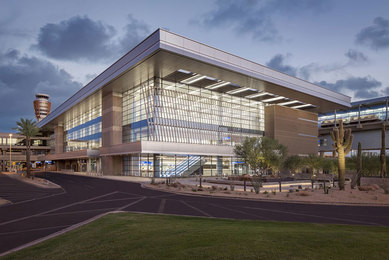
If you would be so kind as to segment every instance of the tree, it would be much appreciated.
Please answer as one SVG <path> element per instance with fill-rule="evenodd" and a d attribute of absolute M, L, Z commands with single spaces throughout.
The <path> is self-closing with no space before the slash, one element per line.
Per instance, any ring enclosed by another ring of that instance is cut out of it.
<path fill-rule="evenodd" d="M 347 155 L 350 151 L 352 146 L 353 136 L 352 134 L 351 136 L 351 129 L 349 128 L 345 130 L 344 130 L 343 126 L 343 122 L 344 121 L 340 120 L 340 126 L 339 128 L 335 127 L 332 132 L 330 132 L 333 143 L 332 145 L 338 155 L 338 169 L 339 189 L 344 191 L 345 187 L 345 155 Z"/>
<path fill-rule="evenodd" d="M 25 136 L 26 144 L 26 155 L 27 173 L 27 177 L 30 178 L 31 172 L 31 165 L 30 158 L 31 152 L 30 148 L 31 144 L 31 137 L 37 136 L 39 133 L 39 128 L 36 126 L 36 122 L 31 119 L 25 119 L 21 118 L 19 122 L 16 122 L 17 126 L 17 127 L 12 129 L 17 130 L 17 134 L 19 134 Z"/>
<path fill-rule="evenodd" d="M 266 174 L 269 170 L 275 171 L 279 170 L 287 154 L 287 147 L 279 143 L 278 142 L 277 140 L 266 137 L 262 137 L 261 140 L 261 147 L 263 159 L 263 169 Z"/>
<path fill-rule="evenodd" d="M 234 153 L 243 160 L 245 164 L 251 168 L 254 172 L 254 176 L 251 177 L 251 182 L 256 193 L 259 193 L 259 188 L 262 182 L 262 175 L 270 169 L 274 170 L 279 169 L 286 155 L 287 148 L 281 144 L 279 144 L 277 140 L 271 139 L 267 137 L 258 138 L 254 137 L 247 137 L 242 144 L 235 145 L 234 149 Z"/>
<path fill-rule="evenodd" d="M 291 155 L 293 156 L 288 156 L 285 160 L 283 166 L 285 167 L 283 168 L 289 169 L 292 173 L 296 173 L 296 171 L 300 169 L 303 165 L 303 160 L 300 156 L 296 155 Z"/>
<path fill-rule="evenodd" d="M 322 169 L 323 162 L 323 158 L 313 154 L 308 155 L 310 156 L 304 158 L 303 160 L 305 165 L 312 170 L 312 175 L 315 175 L 315 173 L 319 174 L 320 169 Z"/>

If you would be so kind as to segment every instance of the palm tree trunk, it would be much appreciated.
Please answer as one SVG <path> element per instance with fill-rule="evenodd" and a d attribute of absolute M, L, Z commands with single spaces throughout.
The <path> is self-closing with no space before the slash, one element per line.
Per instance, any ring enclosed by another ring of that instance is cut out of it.
<path fill-rule="evenodd" d="M 31 172 L 30 154 L 30 138 L 28 137 L 26 137 L 26 162 L 27 166 L 26 164 L 27 170 L 27 178 L 30 178 Z"/>

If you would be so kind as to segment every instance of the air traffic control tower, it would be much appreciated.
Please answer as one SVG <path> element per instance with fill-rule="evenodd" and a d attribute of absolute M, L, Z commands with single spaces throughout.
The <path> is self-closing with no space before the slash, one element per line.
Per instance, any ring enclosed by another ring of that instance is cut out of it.
<path fill-rule="evenodd" d="M 37 93 L 35 96 L 36 98 L 33 103 L 34 103 L 34 108 L 36 117 L 39 123 L 42 119 L 44 119 L 49 113 L 50 115 L 51 106 L 51 102 L 49 102 L 49 95 L 40 93 Z"/>

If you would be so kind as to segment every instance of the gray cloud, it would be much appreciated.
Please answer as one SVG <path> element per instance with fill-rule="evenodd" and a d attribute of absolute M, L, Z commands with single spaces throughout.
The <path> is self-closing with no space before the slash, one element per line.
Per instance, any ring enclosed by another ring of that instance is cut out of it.
<path fill-rule="evenodd" d="M 354 98 L 371 98 L 379 96 L 379 89 L 382 85 L 382 83 L 373 78 L 369 76 L 364 77 L 351 77 L 347 79 L 343 80 L 338 80 L 334 83 L 330 83 L 326 81 L 315 82 L 315 83 L 324 87 L 332 90 L 341 92 L 347 95 L 354 93 Z"/>
<path fill-rule="evenodd" d="M 57 67 L 48 61 L 32 56 L 21 55 L 18 50 L 11 50 L 4 53 L 0 53 L 0 111 L 3 111 L 4 116 L 0 123 L 0 131 L 9 131 L 15 126 L 15 122 L 21 117 L 34 118 L 34 113 L 33 106 L 34 94 L 38 92 L 43 92 L 50 95 L 53 109 L 74 93 L 81 88 L 81 84 L 73 80 L 69 73 L 64 70 Z"/>
<path fill-rule="evenodd" d="M 373 25 L 367 27 L 361 30 L 356 36 L 356 42 L 360 44 L 368 46 L 373 49 L 375 50 L 379 50 L 387 48 L 389 48 L 389 20 L 382 17 L 376 17 L 373 21 Z"/>
<path fill-rule="evenodd" d="M 389 87 L 387 87 L 383 89 L 382 94 L 385 95 L 389 95 Z"/>
<path fill-rule="evenodd" d="M 230 28 L 240 34 L 249 34 L 255 39 L 261 41 L 274 41 L 281 38 L 273 21 L 276 15 L 288 16 L 297 15 L 307 11 L 317 13 L 325 11 L 328 7 L 328 0 L 302 0 L 298 1 L 282 0 L 273 0 L 269 1 L 265 0 L 260 1 L 254 0 L 217 0 L 215 9 L 203 15 L 197 23 L 205 27 L 225 27 Z"/>
<path fill-rule="evenodd" d="M 297 71 L 299 76 L 309 81 L 313 73 L 318 73 L 323 72 L 330 73 L 336 71 L 340 71 L 349 67 L 353 67 L 368 63 L 369 61 L 368 57 L 363 53 L 359 51 L 352 49 L 348 49 L 344 55 L 348 58 L 347 62 L 327 64 L 320 64 L 314 62 L 301 67 Z"/>
<path fill-rule="evenodd" d="M 47 24 L 41 28 L 36 46 L 42 53 L 52 58 L 62 60 L 84 60 L 94 61 L 106 58 L 112 55 L 112 50 L 110 47 L 112 38 L 116 33 L 115 29 L 111 26 L 105 25 L 100 21 L 94 21 L 85 16 L 84 17 L 76 16 L 56 24 Z"/>
<path fill-rule="evenodd" d="M 296 76 L 297 74 L 297 68 L 292 66 L 288 65 L 285 64 L 285 59 L 286 61 L 287 57 L 281 54 L 277 54 L 268 62 L 265 64 L 269 67 L 274 69 L 292 76 Z"/>
<path fill-rule="evenodd" d="M 129 15 L 129 22 L 124 29 L 124 36 L 116 38 L 117 32 L 114 27 L 107 25 L 100 21 L 95 21 L 85 16 L 75 16 L 55 24 L 47 24 L 40 29 L 37 44 L 32 47 L 37 49 L 48 57 L 60 60 L 83 61 L 93 62 L 103 60 L 111 62 L 127 52 L 144 38 L 149 31 L 148 25 L 136 19 Z"/>
<path fill-rule="evenodd" d="M 368 61 L 368 60 L 367 56 L 363 53 L 356 50 L 350 49 L 345 53 L 345 55 L 348 59 L 349 57 L 350 62 L 353 63 L 363 63 Z"/>
<path fill-rule="evenodd" d="M 139 43 L 149 34 L 150 30 L 149 26 L 145 23 L 136 19 L 131 15 L 128 15 L 128 20 L 129 20 L 128 24 L 124 27 L 125 32 L 124 36 L 120 39 L 120 48 L 119 48 L 122 53 L 123 54 L 127 52 Z"/>

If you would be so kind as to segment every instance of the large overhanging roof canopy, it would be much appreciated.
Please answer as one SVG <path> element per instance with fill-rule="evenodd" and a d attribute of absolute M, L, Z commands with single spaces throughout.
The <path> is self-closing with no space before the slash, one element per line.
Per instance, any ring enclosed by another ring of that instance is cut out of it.
<path fill-rule="evenodd" d="M 350 106 L 350 97 L 344 95 L 271 69 L 253 62 L 200 43 L 161 29 L 159 29 L 152 34 L 61 105 L 37 125 L 41 126 L 59 120 L 65 112 L 92 94 L 100 90 L 112 90 L 120 93 L 135 85 L 155 76 L 167 81 L 177 82 L 245 98 L 263 102 L 267 104 L 276 104 L 320 113 L 324 113 L 338 109 L 344 109 Z"/>

